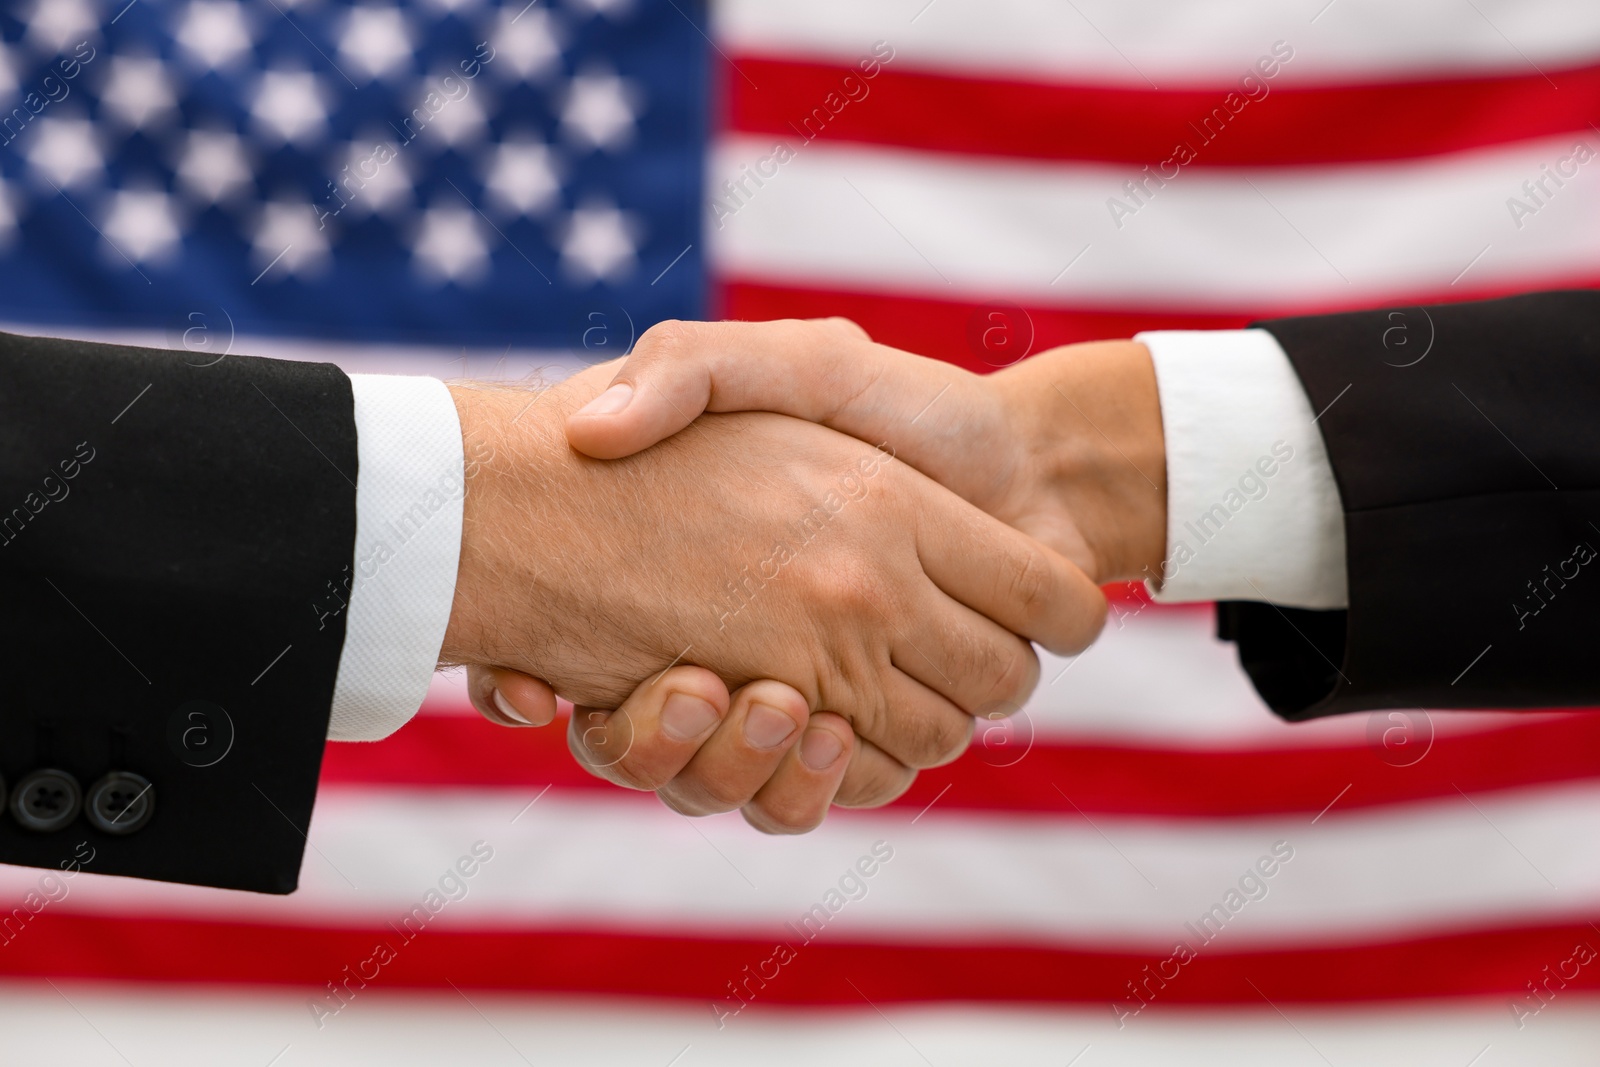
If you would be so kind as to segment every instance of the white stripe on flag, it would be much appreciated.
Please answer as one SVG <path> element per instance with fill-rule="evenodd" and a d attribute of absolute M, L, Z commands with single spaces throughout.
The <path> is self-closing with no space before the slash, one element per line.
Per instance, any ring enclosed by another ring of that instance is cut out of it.
<path fill-rule="evenodd" d="M 141 990 L 64 980 L 0 984 L 0 1031 L 7 1063 L 123 1067 L 126 1063 L 208 1067 L 223 1061 L 267 1067 L 347 1067 L 351 1064 L 583 1064 L 591 1067 L 801 1067 L 824 1063 L 841 1067 L 925 1067 L 926 1063 L 1130 1067 L 1175 1063 L 1190 1067 L 1282 1067 L 1293 1064 L 1410 1067 L 1423 1063 L 1467 1067 L 1559 1067 L 1593 1063 L 1592 1050 L 1600 1045 L 1600 1000 L 1568 990 L 1518 1032 L 1503 997 L 1399 1007 L 1271 1007 L 1147 1014 L 1120 1030 L 1106 1007 L 989 1008 L 942 1004 L 928 1007 L 860 1004 L 853 1010 L 768 1010 L 758 1003 L 719 1030 L 704 1003 L 508 995 L 472 988 L 469 975 L 456 975 L 461 991 L 416 993 L 370 988 L 319 1030 L 307 1008 L 305 990 L 239 990 L 186 986 Z"/>
<path fill-rule="evenodd" d="M 1286 6 L 1281 0 L 1225 0 L 1199 5 L 1177 0 L 907 0 L 723 0 L 716 6 L 715 35 L 726 52 L 809 59 L 852 65 L 882 39 L 896 49 L 892 67 L 930 69 L 947 73 L 1168 89 L 1235 82 L 1279 39 L 1296 50 L 1279 83 L 1410 80 L 1444 73 L 1483 72 L 1536 75 L 1538 69 L 1592 62 L 1600 44 L 1600 6 L 1586 0 L 1480 0 L 1469 6 L 1457 0 L 1311 0 Z"/>
<path fill-rule="evenodd" d="M 835 814 L 820 832 L 800 838 L 770 838 L 747 827 L 737 815 L 694 821 L 620 797 L 548 795 L 524 812 L 535 791 L 323 790 L 298 894 L 277 898 L 93 876 L 75 878 L 59 912 L 222 919 L 299 926 L 377 926 L 400 920 L 479 839 L 495 854 L 434 922 L 458 930 L 579 923 L 689 936 L 772 936 L 807 913 L 880 840 L 894 855 L 867 883 L 867 893 L 828 922 L 830 936 L 909 943 L 1019 939 L 1031 944 L 1168 950 L 1282 840 L 1294 855 L 1262 883 L 1266 893 L 1237 912 L 1219 936 L 1224 949 L 1376 939 L 1591 917 L 1600 894 L 1600 854 L 1585 844 L 1600 838 L 1600 783 L 1585 783 L 1344 812 L 1181 823 L 1148 818 L 945 814 L 936 805 L 913 824 L 909 812 Z M 20 900 L 40 879 L 39 870 L 0 868 L 0 900 Z"/>
<path fill-rule="evenodd" d="M 1288 169 L 1225 170 L 1189 168 L 1135 205 L 1123 185 L 1139 173 L 1132 167 L 970 159 L 899 150 L 810 144 L 712 224 L 711 235 L 717 268 L 738 279 L 932 296 L 1171 310 L 1182 308 L 1266 310 L 1315 302 L 1383 302 L 1405 292 L 1448 293 L 1454 284 L 1528 287 L 1600 269 L 1600 161 L 1567 165 L 1575 174 L 1527 214 L 1515 217 L 1506 202 L 1583 142 L 1593 148 L 1598 138 L 1588 132 L 1413 162 Z M 773 139 L 733 136 L 718 146 L 708 180 L 715 199 L 723 180 L 773 153 Z M 1137 210 L 1115 219 L 1110 203 L 1115 199 Z"/>

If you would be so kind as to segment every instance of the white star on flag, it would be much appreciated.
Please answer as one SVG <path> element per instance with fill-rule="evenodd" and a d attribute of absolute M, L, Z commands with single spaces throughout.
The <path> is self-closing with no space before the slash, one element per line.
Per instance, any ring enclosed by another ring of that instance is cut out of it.
<path fill-rule="evenodd" d="M 339 53 L 357 73 L 376 79 L 400 71 L 414 52 L 412 37 L 403 13 L 397 9 L 358 7 L 350 12 L 339 42 Z"/>
<path fill-rule="evenodd" d="M 501 12 L 499 25 L 490 38 L 495 54 L 490 68 L 500 77 L 510 76 L 525 81 L 534 81 L 553 71 L 558 66 L 561 56 L 561 40 L 556 24 L 548 11 L 542 9 L 524 10 L 519 14 Z"/>
<path fill-rule="evenodd" d="M 165 116 L 175 110 L 176 100 L 171 79 L 160 60 L 153 57 L 114 56 L 111 60 L 110 72 L 100 95 L 106 110 L 134 130 L 144 128 L 159 116 Z"/>
<path fill-rule="evenodd" d="M 58 52 L 87 39 L 99 37 L 100 20 L 93 6 L 86 0 L 35 0 L 29 15 L 23 16 L 27 26 L 27 39 L 43 51 Z"/>
<path fill-rule="evenodd" d="M 281 281 L 290 276 L 303 277 L 315 275 L 325 266 L 328 256 L 330 223 L 324 227 L 319 221 L 316 209 L 307 201 L 270 201 L 263 206 L 252 236 L 252 259 L 262 270 L 253 284 Z"/>
<path fill-rule="evenodd" d="M 492 204 L 512 214 L 531 215 L 544 211 L 555 203 L 560 191 L 560 179 L 557 164 L 549 148 L 540 141 L 507 139 L 492 150 L 485 186 Z"/>
<path fill-rule="evenodd" d="M 15 237 L 17 222 L 17 213 L 14 201 L 14 195 L 5 183 L 0 182 L 0 247 L 10 246 Z"/>
<path fill-rule="evenodd" d="M 568 219 L 561 247 L 562 261 L 567 270 L 582 281 L 618 281 L 630 274 L 635 266 L 637 242 L 642 239 L 642 227 L 632 216 L 606 204 L 592 204 L 577 208 Z"/>
<path fill-rule="evenodd" d="M 15 91 L 18 85 L 16 74 L 9 50 L 0 44 L 0 100 L 8 100 L 11 93 Z"/>
<path fill-rule="evenodd" d="M 247 16 L 241 5 L 231 0 L 191 0 L 175 38 L 189 52 L 207 69 L 216 70 L 229 66 L 251 49 L 254 43 Z"/>
<path fill-rule="evenodd" d="M 572 80 L 562 112 L 562 127 L 580 143 L 588 147 L 612 150 L 624 146 L 632 137 L 639 95 L 630 83 L 610 72 L 593 71 L 576 75 Z"/>
<path fill-rule="evenodd" d="M 600 15 L 610 19 L 617 19 L 629 13 L 633 6 L 632 0 L 569 0 L 569 7 L 587 10 L 591 14 Z"/>
<path fill-rule="evenodd" d="M 480 218 L 470 207 L 443 205 L 428 208 L 420 220 L 413 248 L 417 269 L 427 279 L 440 282 L 476 280 L 486 272 L 489 258 Z"/>
<path fill-rule="evenodd" d="M 160 190 L 122 190 L 113 194 L 102 228 L 105 238 L 117 252 L 138 263 L 157 262 L 168 258 L 176 250 L 181 238 L 181 231 L 170 196 Z"/>
<path fill-rule="evenodd" d="M 441 104 L 422 130 L 422 135 L 444 146 L 455 147 L 475 143 L 485 137 L 487 117 L 478 98 L 486 91 L 478 82 L 464 81 L 447 70 L 425 83 L 423 96 L 434 93 Z M 458 86 L 453 95 L 446 92 L 444 78 L 455 78 L 451 84 Z"/>
<path fill-rule="evenodd" d="M 251 105 L 251 113 L 263 129 L 285 143 L 306 143 L 312 141 L 322 133 L 326 119 L 329 101 L 316 74 L 308 71 L 268 70 L 261 75 L 255 97 Z"/>
<path fill-rule="evenodd" d="M 218 129 L 197 129 L 189 131 L 176 168 L 176 176 L 181 187 L 192 196 L 205 203 L 221 202 L 248 188 L 253 182 L 252 162 L 241 138 L 231 131 Z"/>
<path fill-rule="evenodd" d="M 412 205 L 413 182 L 404 157 L 404 148 L 381 136 L 349 142 L 334 160 L 329 176 L 336 187 L 327 191 L 323 210 L 349 211 L 352 215 L 398 215 Z"/>
<path fill-rule="evenodd" d="M 47 117 L 39 120 L 26 156 L 30 165 L 56 186 L 65 188 L 73 186 L 103 172 L 104 159 L 97 131 L 91 123 L 84 119 Z"/>

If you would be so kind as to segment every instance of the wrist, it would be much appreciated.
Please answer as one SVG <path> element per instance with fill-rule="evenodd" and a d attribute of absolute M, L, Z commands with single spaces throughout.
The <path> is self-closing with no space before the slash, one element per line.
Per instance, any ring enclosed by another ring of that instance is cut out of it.
<path fill-rule="evenodd" d="M 548 433 L 531 391 L 465 381 L 448 387 L 457 411 L 463 440 L 464 486 L 461 546 L 451 613 L 439 656 L 441 665 L 481 664 L 509 665 L 498 635 L 513 628 L 496 610 L 496 590 L 508 578 L 499 552 L 507 538 L 506 510 L 528 496 L 515 490 L 518 479 L 537 476 Z M 529 534 L 536 517 L 528 514 L 517 524 Z"/>
<path fill-rule="evenodd" d="M 1049 350 L 995 375 L 996 386 L 1003 390 L 1010 410 L 1023 413 L 1025 439 L 1030 452 L 1028 463 L 1042 494 L 1050 494 L 1064 505 L 1088 547 L 1091 577 L 1102 583 L 1160 576 L 1166 545 L 1166 458 L 1159 397 L 1153 363 L 1146 346 L 1129 340 L 1074 344 Z"/>

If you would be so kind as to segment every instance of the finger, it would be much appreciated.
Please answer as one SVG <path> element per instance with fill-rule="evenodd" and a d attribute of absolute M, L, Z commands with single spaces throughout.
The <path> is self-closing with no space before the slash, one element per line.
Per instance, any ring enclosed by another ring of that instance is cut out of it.
<path fill-rule="evenodd" d="M 567 419 L 568 440 L 576 449 L 596 458 L 610 459 L 632 454 L 681 430 L 702 413 L 758 410 L 785 414 L 824 424 L 867 440 L 914 415 L 908 404 L 925 404 L 946 379 L 968 374 L 958 368 L 871 343 L 863 329 L 846 319 L 826 319 L 752 323 L 661 323 L 646 331 L 606 391 Z"/>
<path fill-rule="evenodd" d="M 814 824 L 815 812 L 828 804 L 826 792 L 834 786 L 832 776 L 816 773 L 799 760 L 785 760 L 758 794 L 743 810 L 746 820 L 770 833 L 798 833 Z M 883 753 L 872 744 L 857 737 L 856 745 L 832 799 L 834 807 L 871 808 L 887 804 L 902 795 L 915 780 L 916 772 Z"/>
<path fill-rule="evenodd" d="M 549 684 L 525 674 L 500 668 L 472 665 L 467 668 L 468 693 L 470 701 L 485 718 L 499 725 L 520 727 L 549 725 L 557 715 L 557 699 Z"/>
<path fill-rule="evenodd" d="M 861 704 L 831 708 L 849 718 L 856 733 L 894 761 L 908 768 L 919 769 L 942 765 L 955 759 L 968 747 L 974 726 L 969 709 L 953 697 L 977 690 L 977 682 L 969 681 L 964 689 L 947 684 L 948 673 L 922 664 L 926 680 L 900 662 L 904 651 L 917 655 L 897 639 L 891 641 L 893 663 L 875 679 L 875 692 L 861 697 Z M 946 603 L 946 608 L 961 620 L 976 616 L 967 609 Z"/>
<path fill-rule="evenodd" d="M 680 773 L 657 790 L 664 803 L 680 813 L 697 816 L 732 811 L 745 805 L 770 779 L 787 753 L 802 737 L 811 713 L 803 695 L 783 683 L 766 680 L 748 684 L 733 694 L 732 707 L 714 734 L 703 744 Z"/>
<path fill-rule="evenodd" d="M 679 774 L 719 725 L 729 708 L 729 695 L 723 682 L 712 672 L 693 666 L 678 666 L 637 688 L 616 711 L 587 707 L 575 708 L 568 730 L 569 748 L 580 763 L 596 776 L 630 788 L 655 791 Z"/>
<path fill-rule="evenodd" d="M 987 716 L 1000 709 L 1012 710 L 1020 706 L 1038 684 L 1040 665 L 1032 645 L 979 613 L 953 602 L 935 590 L 928 591 L 930 603 L 913 615 L 913 622 L 904 627 L 897 626 L 891 633 L 891 660 L 897 669 L 962 711 L 964 732 L 958 739 L 944 732 L 925 740 L 923 754 L 934 741 L 942 745 L 942 757 L 931 761 L 924 753 L 919 762 L 906 758 L 898 749 L 886 746 L 886 750 L 911 766 L 926 767 L 945 763 L 959 755 L 970 741 L 973 716 Z M 892 721 L 898 735 L 906 732 L 904 717 L 896 715 Z M 945 720 L 940 719 L 931 724 L 944 728 Z"/>
<path fill-rule="evenodd" d="M 830 712 L 814 713 L 800 741 L 786 754 L 778 772 L 741 810 L 747 822 L 762 832 L 777 834 L 795 834 L 808 832 L 822 823 L 847 771 L 857 741 L 850 725 L 844 718 Z"/>
<path fill-rule="evenodd" d="M 834 806 L 853 808 L 875 808 L 889 803 L 903 794 L 915 780 L 917 771 L 901 763 L 858 735 L 856 750 L 852 756 L 844 777 L 833 799 Z"/>
<path fill-rule="evenodd" d="M 939 508 L 934 521 L 920 522 L 917 531 L 918 552 L 926 575 L 950 597 L 1015 634 L 1033 640 L 1054 653 L 1067 655 L 1079 653 L 1093 641 L 1103 626 L 1107 609 L 1105 596 L 1088 575 L 1057 552 L 972 507 Z"/>

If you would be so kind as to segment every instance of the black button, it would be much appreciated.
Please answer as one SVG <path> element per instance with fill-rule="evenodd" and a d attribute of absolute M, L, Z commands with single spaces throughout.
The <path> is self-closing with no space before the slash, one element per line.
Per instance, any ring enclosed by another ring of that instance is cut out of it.
<path fill-rule="evenodd" d="M 80 810 L 82 797 L 80 787 L 73 777 L 65 772 L 53 769 L 43 769 L 32 772 L 19 781 L 11 796 L 10 809 L 17 822 L 27 829 L 40 832 L 58 831 L 73 822 Z"/>
<path fill-rule="evenodd" d="M 104 776 L 91 787 L 85 805 L 85 816 L 93 827 L 108 834 L 123 835 L 134 833 L 148 823 L 153 814 L 155 797 L 152 785 L 143 777 L 129 772 L 113 771 Z"/>

